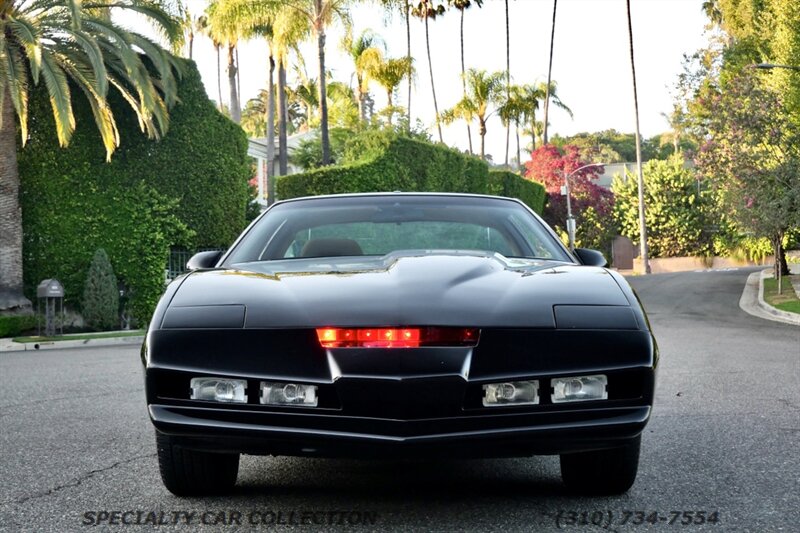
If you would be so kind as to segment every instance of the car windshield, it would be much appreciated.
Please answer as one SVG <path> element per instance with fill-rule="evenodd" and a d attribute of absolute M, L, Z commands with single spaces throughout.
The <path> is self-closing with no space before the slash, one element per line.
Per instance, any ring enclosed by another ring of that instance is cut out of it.
<path fill-rule="evenodd" d="M 436 195 L 410 195 L 396 194 L 313 198 L 287 202 L 273 207 L 247 232 L 234 248 L 224 263 L 231 264 L 304 258 L 321 258 L 363 256 L 384 256 L 391 253 L 413 250 L 422 253 L 449 251 L 474 251 L 493 254 L 498 253 L 508 258 L 545 259 L 568 262 L 572 261 L 563 247 L 541 221 L 518 202 L 500 198 Z"/>

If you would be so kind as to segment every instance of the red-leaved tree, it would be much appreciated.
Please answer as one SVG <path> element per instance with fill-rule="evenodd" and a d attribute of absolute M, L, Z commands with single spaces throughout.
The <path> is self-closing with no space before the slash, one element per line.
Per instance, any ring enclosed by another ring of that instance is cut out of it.
<path fill-rule="evenodd" d="M 616 233 L 612 215 L 613 193 L 597 184 L 597 179 L 602 170 L 602 166 L 594 166 L 582 169 L 572 174 L 577 169 L 592 162 L 581 160 L 579 147 L 567 144 L 561 148 L 549 144 L 538 148 L 531 153 L 531 159 L 526 165 L 525 178 L 544 184 L 548 195 L 548 201 L 543 218 L 560 233 L 566 236 L 566 218 L 567 214 L 566 197 L 561 195 L 561 188 L 564 184 L 564 176 L 571 174 L 569 179 L 572 213 L 576 220 L 576 246 L 594 248 L 609 253 L 610 243 Z"/>

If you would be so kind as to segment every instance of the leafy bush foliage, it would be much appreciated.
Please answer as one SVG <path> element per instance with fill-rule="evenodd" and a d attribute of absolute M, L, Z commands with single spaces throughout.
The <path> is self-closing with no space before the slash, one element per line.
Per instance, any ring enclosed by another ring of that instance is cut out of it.
<path fill-rule="evenodd" d="M 11 337 L 17 336 L 26 331 L 36 327 L 36 317 L 32 315 L 15 315 L 13 316 L 0 316 L 0 338 Z"/>
<path fill-rule="evenodd" d="M 518 174 L 509 171 L 501 170 L 493 170 L 489 172 L 489 186 L 486 193 L 495 195 L 516 198 L 522 201 L 536 212 L 541 215 L 544 211 L 546 199 L 547 199 L 544 187 L 539 184 L 523 178 Z"/>
<path fill-rule="evenodd" d="M 536 184 L 526 182 L 522 177 L 509 173 L 501 173 L 491 177 L 487 164 L 477 158 L 465 155 L 444 146 L 402 136 L 390 131 L 368 130 L 348 141 L 344 150 L 343 165 L 325 168 L 279 178 L 276 185 L 277 195 L 280 199 L 327 194 L 384 191 L 427 191 L 501 194 L 518 197 L 540 213 L 542 208 L 543 189 Z"/>
<path fill-rule="evenodd" d="M 644 165 L 646 217 L 649 250 L 652 257 L 671 257 L 701 255 L 711 255 L 713 251 L 713 239 L 708 229 L 710 209 L 713 205 L 713 198 L 706 184 L 697 181 L 695 170 L 686 167 L 681 156 L 672 156 L 667 161 L 652 160 Z M 611 188 L 615 195 L 614 216 L 623 234 L 638 243 L 639 237 L 638 192 L 637 180 L 631 176 L 624 178 L 616 175 Z"/>
<path fill-rule="evenodd" d="M 34 296 L 36 284 L 44 278 L 58 278 L 65 287 L 67 305 L 79 307 L 86 273 L 95 249 L 104 248 L 117 275 L 129 289 L 131 312 L 141 324 L 148 320 L 163 289 L 165 265 L 171 245 L 219 247 L 229 245 L 244 226 L 250 174 L 246 138 L 241 129 L 220 114 L 208 99 L 194 64 L 189 62 L 179 86 L 179 103 L 170 112 L 170 129 L 160 141 L 152 141 L 140 132 L 136 116 L 126 112 L 113 91 L 109 94 L 110 105 L 115 109 L 122 143 L 110 163 L 105 163 L 105 153 L 88 105 L 80 105 L 80 91 L 74 91 L 77 128 L 68 149 L 60 148 L 55 140 L 53 119 L 45 91 L 35 90 L 30 103 L 31 122 L 29 143 L 19 154 L 24 236 L 24 272 L 27 297 Z"/>
<path fill-rule="evenodd" d="M 322 167 L 322 149 L 321 136 L 318 134 L 310 138 L 303 140 L 299 144 L 289 155 L 290 162 L 299 167 L 306 169 L 313 169 Z M 344 128 L 331 128 L 329 132 L 331 155 L 331 163 L 335 164 L 341 161 L 343 155 L 344 147 L 348 137 L 352 135 L 352 131 Z"/>
<path fill-rule="evenodd" d="M 117 284 L 117 280 L 107 254 L 102 248 L 96 251 L 91 262 L 84 287 L 82 303 L 82 315 L 85 323 L 89 328 L 99 331 L 114 329 L 119 326 L 119 290 Z"/>
<path fill-rule="evenodd" d="M 609 258 L 611 243 L 616 233 L 616 227 L 612 218 L 613 196 L 610 191 L 596 184 L 596 180 L 601 167 L 580 168 L 588 164 L 582 157 L 580 149 L 572 144 L 561 149 L 553 145 L 546 145 L 535 150 L 531 155 L 531 159 L 526 165 L 526 177 L 544 185 L 547 193 L 547 206 L 544 211 L 544 218 L 557 232 L 566 236 L 566 224 L 567 210 L 566 197 L 561 195 L 561 187 L 564 183 L 564 172 L 576 172 L 570 176 L 570 193 L 572 213 L 576 221 L 575 243 L 577 247 L 584 247 L 600 250 Z"/>

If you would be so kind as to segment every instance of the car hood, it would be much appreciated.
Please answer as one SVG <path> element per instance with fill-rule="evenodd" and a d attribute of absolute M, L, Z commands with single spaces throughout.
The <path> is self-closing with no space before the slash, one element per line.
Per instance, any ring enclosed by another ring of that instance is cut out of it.
<path fill-rule="evenodd" d="M 239 328 L 280 328 L 287 327 L 413 325 L 555 328 L 554 306 L 616 306 L 629 308 L 631 304 L 615 279 L 606 269 L 568 264 L 553 261 L 507 259 L 498 255 L 453 254 L 391 255 L 380 258 L 341 258 L 308 260 L 304 259 L 241 264 L 228 268 L 194 272 L 184 277 L 163 318 L 162 328 L 232 327 Z"/>

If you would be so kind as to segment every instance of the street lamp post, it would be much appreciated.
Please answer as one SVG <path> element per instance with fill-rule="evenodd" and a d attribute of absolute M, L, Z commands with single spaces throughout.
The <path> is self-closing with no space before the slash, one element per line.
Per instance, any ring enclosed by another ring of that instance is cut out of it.
<path fill-rule="evenodd" d="M 584 165 L 568 173 L 564 170 L 564 185 L 562 195 L 566 195 L 567 213 L 566 224 L 568 235 L 569 249 L 574 251 L 575 245 L 575 235 L 576 225 L 575 220 L 572 214 L 571 203 L 571 198 L 569 182 L 570 177 L 583 169 L 605 165 L 602 163 L 593 163 Z"/>

